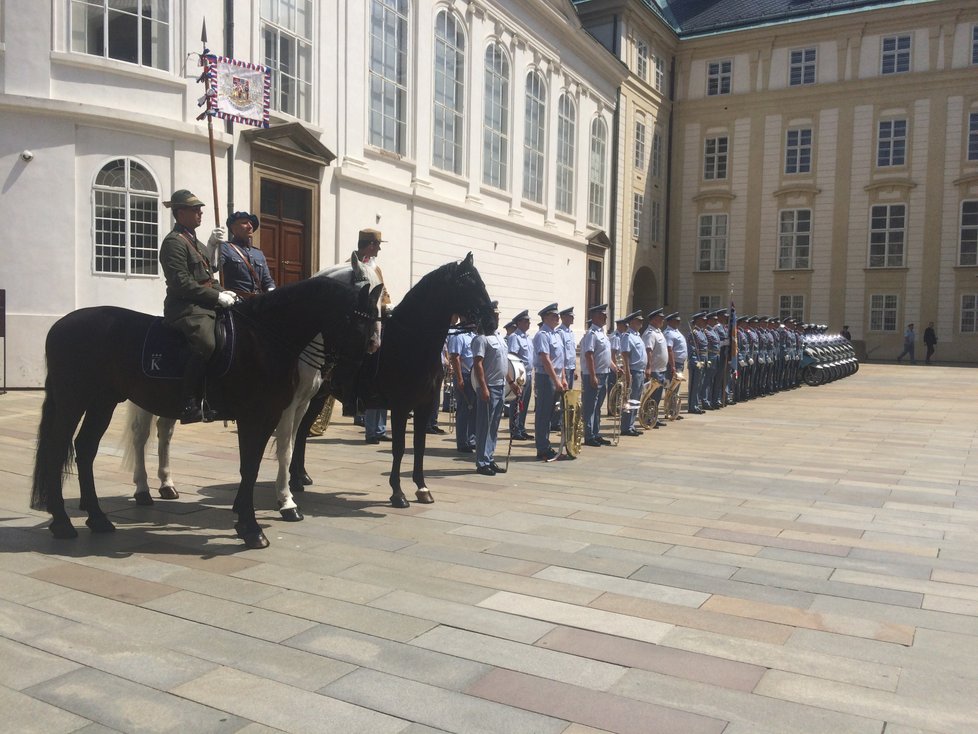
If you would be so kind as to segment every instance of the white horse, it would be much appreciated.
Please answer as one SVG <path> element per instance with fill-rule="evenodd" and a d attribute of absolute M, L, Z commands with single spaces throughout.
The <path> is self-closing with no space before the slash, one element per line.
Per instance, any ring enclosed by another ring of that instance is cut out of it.
<path fill-rule="evenodd" d="M 299 521 L 303 519 L 302 511 L 295 502 L 289 487 L 288 476 L 297 430 L 311 400 L 323 385 L 322 371 L 315 365 L 323 350 L 322 338 L 318 335 L 306 348 L 298 364 L 298 383 L 292 402 L 283 412 L 274 434 L 276 455 L 279 465 L 275 486 L 280 514 L 286 521 Z M 130 402 L 128 417 L 129 437 L 124 450 L 123 467 L 133 469 L 134 499 L 138 505 L 152 505 L 145 459 L 145 450 L 154 416 Z M 176 419 L 159 417 L 157 421 L 158 449 L 158 476 L 161 483 L 159 494 L 162 499 L 175 499 L 180 496 L 172 480 L 169 466 L 170 446 Z M 371 290 L 382 282 L 371 262 L 362 263 L 354 251 L 348 264 L 335 265 L 316 273 L 314 277 L 329 277 L 357 286 L 369 283 Z M 375 352 L 380 343 L 380 325 L 379 320 L 368 351 Z"/>

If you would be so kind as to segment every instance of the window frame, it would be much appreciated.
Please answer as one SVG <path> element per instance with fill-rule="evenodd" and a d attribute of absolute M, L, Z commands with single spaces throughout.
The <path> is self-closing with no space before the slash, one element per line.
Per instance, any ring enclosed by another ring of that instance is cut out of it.
<path fill-rule="evenodd" d="M 641 222 L 644 209 L 644 194 L 642 193 L 633 191 L 632 202 L 632 239 L 639 241 L 641 233 Z"/>
<path fill-rule="evenodd" d="M 905 166 L 906 164 L 909 135 L 909 124 L 907 118 L 892 118 L 879 121 L 877 127 L 877 145 L 876 168 L 887 168 Z M 898 133 L 897 127 L 903 127 Z"/>
<path fill-rule="evenodd" d="M 730 94 L 732 89 L 732 59 L 720 59 L 707 62 L 707 96 L 717 96 Z"/>
<path fill-rule="evenodd" d="M 789 71 L 788 76 L 789 86 L 804 86 L 817 84 L 817 46 L 789 50 Z M 795 82 L 796 72 L 798 80 Z M 809 51 L 812 56 L 808 58 Z M 797 59 L 796 54 L 800 55 Z"/>
<path fill-rule="evenodd" d="M 546 180 L 547 164 L 546 159 L 548 126 L 547 107 L 549 92 L 544 75 L 532 68 L 527 71 L 525 80 L 524 103 L 523 168 L 523 190 L 521 194 L 523 200 L 539 205 L 543 204 L 546 198 Z M 533 196 L 539 188 L 539 197 Z M 534 84 L 530 83 L 531 76 L 535 79 Z M 538 168 L 538 171 L 531 171 L 530 168 Z"/>
<path fill-rule="evenodd" d="M 900 268 L 905 267 L 906 257 L 907 207 L 905 203 L 873 204 L 870 209 L 869 243 L 867 267 L 871 269 Z M 885 227 L 881 228 L 875 226 L 875 222 L 882 219 L 885 223 Z M 893 226 L 893 221 L 899 217 L 902 226 Z M 874 249 L 882 248 L 882 252 L 874 253 Z M 901 210 L 899 215 L 893 214 L 896 209 Z M 877 213 L 885 209 L 885 214 Z"/>
<path fill-rule="evenodd" d="M 898 320 L 899 298 L 898 294 L 886 293 L 875 293 L 870 295 L 869 322 L 869 331 L 876 333 L 898 333 Z"/>
<path fill-rule="evenodd" d="M 575 214 L 576 162 L 577 124 L 577 107 L 571 95 L 565 90 L 558 99 L 556 186 L 556 199 L 555 208 L 558 213 L 570 216 Z"/>
<path fill-rule="evenodd" d="M 165 226 L 160 217 L 162 197 L 159 178 L 146 162 L 136 156 L 123 155 L 106 158 L 97 168 L 93 177 L 90 192 L 92 232 L 92 249 L 91 272 L 93 276 L 136 278 L 158 278 L 161 274 L 159 263 L 159 247 L 161 230 Z M 119 255 L 99 255 L 99 247 L 119 247 L 114 245 L 99 242 L 99 221 L 107 218 L 99 216 L 99 206 L 108 206 L 99 201 L 99 193 L 123 196 L 125 212 L 124 229 L 124 241 L 121 257 L 124 261 L 124 270 L 99 270 L 99 258 L 120 259 Z M 150 245 L 138 248 L 152 255 L 141 260 L 152 264 L 152 272 L 136 272 L 132 266 L 134 245 L 132 241 L 134 235 L 131 216 L 133 211 L 132 201 L 133 195 L 150 203 L 141 210 L 155 219 L 148 220 L 151 230 L 143 236 Z M 108 166 L 123 160 L 125 171 L 125 185 L 123 189 L 97 182 Z M 131 166 L 138 166 L 147 174 L 156 188 L 156 192 L 140 189 L 132 189 L 131 182 Z"/>
<path fill-rule="evenodd" d="M 899 34 L 880 37 L 880 74 L 885 75 L 909 73 L 912 69 L 913 34 Z M 888 43 L 893 43 L 893 48 L 887 49 Z M 906 41 L 906 48 L 901 47 L 902 41 Z"/>
<path fill-rule="evenodd" d="M 144 16 L 142 2 L 134 13 L 109 8 L 109 0 L 69 0 L 67 9 L 68 47 L 71 53 L 100 58 L 137 67 L 165 72 L 173 72 L 174 40 L 174 0 L 165 0 L 166 20 L 160 21 Z M 110 13 L 136 17 L 136 62 L 110 54 L 112 44 L 110 32 Z M 101 54 L 88 51 L 88 26 L 83 29 L 84 37 L 76 38 L 75 15 L 76 7 L 81 11 L 87 10 L 100 9 L 102 14 L 102 42 L 103 48 Z M 166 29 L 164 41 L 165 47 L 161 54 L 161 66 L 143 62 L 144 48 L 144 25 L 148 22 L 152 26 L 156 24 L 164 25 Z M 86 50 L 76 49 L 76 40 L 85 46 Z"/>
<path fill-rule="evenodd" d="M 637 172 L 642 173 L 645 171 L 646 163 L 646 134 L 647 128 L 644 114 L 639 113 L 636 116 L 634 124 L 633 151 L 633 167 Z"/>
<path fill-rule="evenodd" d="M 961 201 L 959 221 L 958 266 L 963 267 L 978 266 L 978 199 L 971 199 Z M 967 244 L 969 250 L 967 260 L 965 250 Z"/>
<path fill-rule="evenodd" d="M 650 239 L 653 242 L 661 242 L 661 202 L 654 198 L 651 202 L 649 219 Z"/>
<path fill-rule="evenodd" d="M 779 319 L 783 321 L 788 318 L 793 318 L 801 321 L 805 321 L 804 313 L 805 311 L 805 298 L 804 294 L 783 294 L 779 296 Z"/>
<path fill-rule="evenodd" d="M 300 35 L 298 29 L 282 23 L 276 18 L 265 18 L 259 6 L 259 31 L 262 60 L 271 70 L 271 108 L 279 113 L 309 122 L 313 120 L 315 108 L 315 46 L 312 38 Z M 316 3 L 305 0 L 294 0 L 290 3 L 283 0 L 266 0 L 273 4 L 272 13 L 279 17 L 284 9 L 287 15 L 291 9 L 293 17 L 289 19 L 289 23 L 296 25 L 298 2 L 306 3 L 308 10 L 308 22 L 310 33 L 315 27 L 314 15 Z M 281 51 L 283 38 L 291 40 L 290 57 L 287 63 L 283 63 Z M 302 71 L 302 60 L 304 53 L 307 57 L 309 79 L 303 79 L 300 75 Z M 282 101 L 290 85 L 292 89 L 292 102 L 287 110 Z M 269 50 L 267 33 L 274 37 L 274 51 Z M 287 73 L 290 64 L 295 73 Z M 291 84 L 284 84 L 283 79 L 289 79 Z"/>
<path fill-rule="evenodd" d="M 813 151 L 813 130 L 809 127 L 805 128 L 790 128 L 786 130 L 785 145 L 784 171 L 785 175 L 811 174 Z M 807 136 L 807 141 L 803 138 Z"/>
<path fill-rule="evenodd" d="M 588 223 L 602 229 L 605 225 L 608 134 L 607 125 L 599 116 L 592 119 L 589 152 L 588 197 Z"/>
<path fill-rule="evenodd" d="M 656 179 L 660 179 L 662 175 L 662 135 L 657 129 L 653 132 L 652 139 L 651 164 L 651 176 Z"/>
<path fill-rule="evenodd" d="M 666 95 L 666 81 L 665 62 L 662 56 L 658 54 L 653 54 L 653 87 L 657 90 Z"/>
<path fill-rule="evenodd" d="M 493 41 L 486 46 L 484 57 L 485 93 L 483 109 L 483 161 L 482 184 L 501 190 L 508 190 L 510 185 L 509 164 L 511 145 L 511 107 L 510 98 L 512 86 L 512 65 L 505 47 L 497 41 Z M 492 61 L 499 61 L 499 65 L 491 64 L 490 55 L 495 49 L 496 53 Z"/>
<path fill-rule="evenodd" d="M 368 28 L 367 47 L 370 61 L 367 66 L 367 139 L 369 145 L 401 157 L 408 155 L 408 132 L 409 108 L 411 104 L 410 65 L 408 42 L 411 21 L 410 6 L 407 0 L 371 0 Z M 381 61 L 378 70 L 373 63 L 378 43 L 382 44 L 380 56 L 385 59 L 387 50 L 392 50 L 396 59 L 389 65 Z M 380 96 L 393 102 L 393 116 L 387 114 L 387 109 L 382 105 L 376 109 L 375 87 L 378 83 Z M 382 16 L 379 27 L 383 29 L 394 27 L 393 39 L 386 35 L 379 36 L 374 33 L 377 26 L 374 17 L 378 8 Z M 384 70 L 387 65 L 393 68 L 395 76 L 389 78 Z M 393 16 L 392 22 L 386 22 L 387 16 Z M 379 130 L 374 124 L 380 121 Z"/>
<path fill-rule="evenodd" d="M 958 323 L 959 333 L 964 334 L 973 334 L 978 333 L 978 293 L 965 293 L 960 296 L 960 307 Z"/>
<path fill-rule="evenodd" d="M 700 214 L 698 219 L 697 238 L 697 257 L 696 272 L 725 272 L 727 268 L 727 257 L 729 230 L 729 218 L 727 213 L 718 213 L 714 214 Z M 708 226 L 709 232 L 705 231 L 704 225 Z"/>
<path fill-rule="evenodd" d="M 812 231 L 813 213 L 810 208 L 798 208 L 779 210 L 778 249 L 778 270 L 806 270 L 811 268 L 812 250 Z M 807 219 L 804 225 L 802 219 Z"/>
<path fill-rule="evenodd" d="M 707 181 L 722 181 L 727 180 L 728 170 L 729 142 L 729 135 L 709 137 L 704 139 L 703 179 Z"/>
<path fill-rule="evenodd" d="M 442 8 L 435 14 L 433 32 L 432 99 L 432 122 L 431 127 L 432 143 L 431 168 L 461 176 L 464 172 L 466 132 L 466 98 L 467 44 L 464 22 L 449 8 Z"/>
<path fill-rule="evenodd" d="M 969 112 L 968 119 L 968 128 L 966 148 L 966 160 L 969 162 L 978 162 L 978 111 L 974 112 Z"/>
<path fill-rule="evenodd" d="M 720 307 L 720 295 L 700 295 L 698 298 L 699 305 L 698 310 L 703 311 L 714 310 Z"/>
<path fill-rule="evenodd" d="M 648 74 L 650 51 L 649 44 L 643 40 L 636 40 L 635 48 L 636 52 L 636 67 L 635 72 L 638 77 L 644 81 L 647 81 L 649 77 Z"/>
<path fill-rule="evenodd" d="M 971 65 L 978 65 L 978 24 L 972 25 L 971 52 Z"/>

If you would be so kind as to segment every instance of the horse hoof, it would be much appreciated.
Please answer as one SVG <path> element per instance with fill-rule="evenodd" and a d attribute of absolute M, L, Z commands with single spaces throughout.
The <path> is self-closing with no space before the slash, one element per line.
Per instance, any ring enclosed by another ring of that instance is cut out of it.
<path fill-rule="evenodd" d="M 141 506 L 150 506 L 154 505 L 154 501 L 149 492 L 147 491 L 145 492 L 139 492 L 134 494 L 135 504 Z"/>
<path fill-rule="evenodd" d="M 161 499 L 174 500 L 179 498 L 179 494 L 175 487 L 169 486 L 164 485 L 159 488 L 158 492 Z"/>
<path fill-rule="evenodd" d="M 314 484 L 312 478 L 307 474 L 309 473 L 304 473 L 302 479 L 302 484 L 306 486 Z"/>
<path fill-rule="evenodd" d="M 304 516 L 300 508 L 298 507 L 288 509 L 280 510 L 280 514 L 283 520 L 290 522 L 298 522 L 303 520 Z"/>
<path fill-rule="evenodd" d="M 397 495 L 392 495 L 390 499 L 392 507 L 400 509 L 405 509 L 410 507 L 410 505 L 406 498 L 403 494 L 395 494 Z"/>
<path fill-rule="evenodd" d="M 54 538 L 61 540 L 62 539 L 73 539 L 78 537 L 78 531 L 72 526 L 70 522 L 59 522 L 55 521 L 49 525 L 49 529 Z"/>
<path fill-rule="evenodd" d="M 86 520 L 86 525 L 95 533 L 108 533 L 115 532 L 116 528 L 103 514 L 102 516 L 90 517 Z"/>
<path fill-rule="evenodd" d="M 420 489 L 416 491 L 415 495 L 418 502 L 424 504 L 430 504 L 434 503 L 433 497 L 428 489 Z"/>
<path fill-rule="evenodd" d="M 234 525 L 237 536 L 244 541 L 245 545 L 250 549 L 262 549 L 269 547 L 269 542 L 260 527 L 256 524 L 252 530 L 244 523 L 239 522 Z"/>

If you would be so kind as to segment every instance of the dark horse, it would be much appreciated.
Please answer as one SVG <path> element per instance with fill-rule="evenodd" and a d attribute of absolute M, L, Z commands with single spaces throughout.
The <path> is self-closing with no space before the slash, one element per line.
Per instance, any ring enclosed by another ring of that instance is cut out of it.
<path fill-rule="evenodd" d="M 249 548 L 263 548 L 269 544 L 255 518 L 253 491 L 262 455 L 282 412 L 291 400 L 297 380 L 297 361 L 304 347 L 319 333 L 327 346 L 320 358 L 324 369 L 332 369 L 332 386 L 339 391 L 354 382 L 366 352 L 378 348 L 377 321 L 381 287 L 357 289 L 335 280 L 315 277 L 235 305 L 233 316 L 236 332 L 233 359 L 227 374 L 218 380 L 209 380 L 208 398 L 220 408 L 221 418 L 237 420 L 241 481 L 232 510 L 239 516 L 234 528 Z M 181 412 L 180 381 L 147 378 L 140 365 L 144 339 L 154 316 L 125 309 L 107 306 L 82 309 L 68 314 L 52 326 L 46 340 L 47 371 L 30 507 L 49 511 L 54 518 L 49 528 L 56 538 L 73 538 L 78 536 L 64 508 L 63 479 L 75 454 L 81 495 L 80 509 L 88 513 L 87 525 L 95 532 L 112 532 L 114 527 L 99 506 L 94 480 L 93 464 L 101 437 L 109 426 L 116 404 L 128 399 L 156 415 L 175 417 Z M 72 447 L 72 438 L 83 415 L 84 419 Z"/>
<path fill-rule="evenodd" d="M 407 417 L 412 410 L 414 417 L 414 464 L 412 477 L 417 487 L 416 497 L 419 502 L 430 503 L 434 501 L 425 483 L 423 468 L 427 425 L 442 378 L 441 354 L 454 313 L 476 323 L 480 330 L 489 333 L 494 329 L 493 307 L 470 253 L 461 263 L 449 263 L 424 276 L 405 296 L 386 321 L 380 351 L 362 365 L 367 385 L 362 393 L 367 407 L 387 407 L 391 412 L 393 462 L 390 477 L 392 507 L 403 508 L 410 506 L 400 486 L 400 467 L 404 452 Z M 325 400 L 324 396 L 312 401 L 299 429 L 290 470 L 290 486 L 294 492 L 303 490 L 305 446 L 308 429 L 322 408 Z"/>

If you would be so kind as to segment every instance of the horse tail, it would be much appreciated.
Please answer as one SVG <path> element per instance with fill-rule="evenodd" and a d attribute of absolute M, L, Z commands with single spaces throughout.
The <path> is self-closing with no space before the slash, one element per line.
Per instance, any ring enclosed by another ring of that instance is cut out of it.
<path fill-rule="evenodd" d="M 74 448 L 69 434 L 64 446 L 58 446 L 64 439 L 59 437 L 57 427 L 58 409 L 52 394 L 49 376 L 45 386 L 46 394 L 42 406 L 38 435 L 30 505 L 34 510 L 47 510 L 48 492 L 52 472 L 57 471 L 61 476 L 61 481 L 69 473 L 74 460 Z M 61 466 L 51 466 L 59 462 Z"/>

